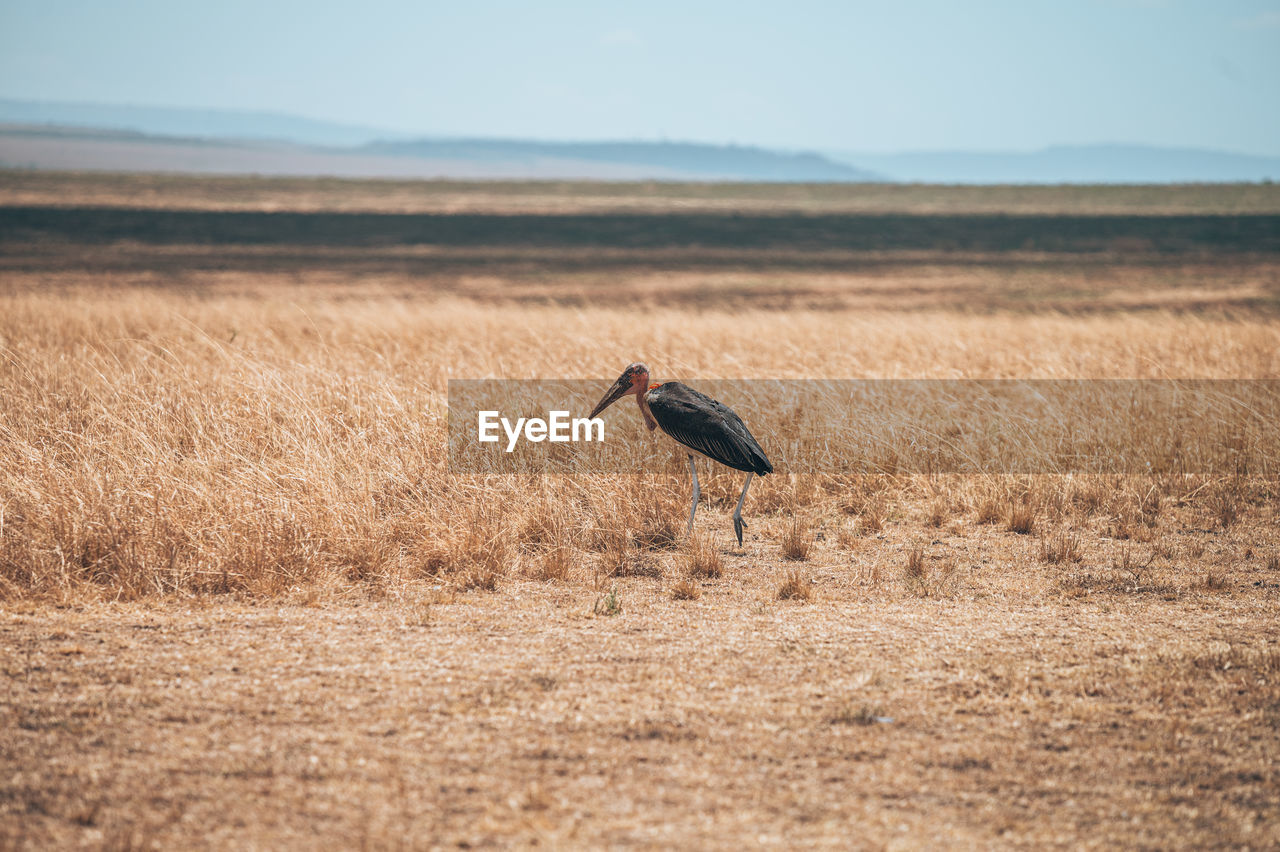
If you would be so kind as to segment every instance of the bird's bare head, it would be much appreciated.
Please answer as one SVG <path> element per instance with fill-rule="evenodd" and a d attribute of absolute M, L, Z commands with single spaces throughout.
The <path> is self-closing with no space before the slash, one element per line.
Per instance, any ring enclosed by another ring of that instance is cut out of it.
<path fill-rule="evenodd" d="M 649 371 L 646 365 L 640 362 L 634 362 L 627 367 L 592 411 L 589 417 L 593 419 L 611 404 L 625 395 L 642 393 L 647 389 L 649 378 Z"/>

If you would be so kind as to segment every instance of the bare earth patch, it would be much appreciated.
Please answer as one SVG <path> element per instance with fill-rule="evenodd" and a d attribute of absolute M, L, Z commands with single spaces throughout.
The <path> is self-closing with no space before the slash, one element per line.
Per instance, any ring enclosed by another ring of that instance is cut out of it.
<path fill-rule="evenodd" d="M 396 846 L 520 844 L 738 847 L 748 845 L 1265 847 L 1279 843 L 1280 609 L 1274 583 L 1233 580 L 1226 592 L 1068 597 L 1019 592 L 1002 566 L 985 592 L 935 600 L 901 593 L 898 578 L 876 585 L 846 566 L 817 564 L 815 603 L 777 601 L 773 589 L 785 569 L 755 541 L 741 557 L 726 550 L 726 577 L 703 583 L 698 601 L 671 600 L 667 581 L 638 577 L 613 582 L 620 613 L 592 614 L 600 593 L 589 585 L 513 581 L 495 593 L 459 594 L 412 584 L 390 597 L 316 607 L 210 601 L 61 608 L 10 606 L 0 623 L 6 653 L 0 839 L 17 847 Z"/>

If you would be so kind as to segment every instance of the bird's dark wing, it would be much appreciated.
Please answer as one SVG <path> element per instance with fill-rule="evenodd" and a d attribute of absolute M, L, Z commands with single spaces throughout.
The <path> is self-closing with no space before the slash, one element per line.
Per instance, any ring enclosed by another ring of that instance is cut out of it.
<path fill-rule="evenodd" d="M 678 382 L 667 382 L 647 393 L 645 398 L 655 419 L 664 432 L 681 444 L 735 469 L 764 475 L 773 471 L 773 467 L 756 440 L 736 413 L 717 401 Z"/>

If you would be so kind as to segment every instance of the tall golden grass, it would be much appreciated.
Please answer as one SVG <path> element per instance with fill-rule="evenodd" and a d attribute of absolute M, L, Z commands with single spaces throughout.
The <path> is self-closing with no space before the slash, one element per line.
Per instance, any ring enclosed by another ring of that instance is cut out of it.
<path fill-rule="evenodd" d="M 1272 321 L 1165 314 L 972 316 L 939 312 L 767 311 L 488 306 L 452 299 L 387 296 L 373 283 L 323 291 L 240 283 L 234 291 L 189 293 L 154 287 L 23 289 L 0 294 L 0 592 L 5 597 L 138 596 L 232 592 L 257 595 L 380 587 L 418 578 L 489 589 L 511 575 L 590 581 L 626 567 L 629 553 L 673 549 L 683 534 L 688 484 L 683 474 L 588 479 L 460 476 L 447 470 L 445 392 L 448 378 L 614 377 L 627 362 L 643 358 L 660 378 L 922 377 L 1059 378 L 1276 377 L 1280 372 L 1280 329 Z M 818 524 L 859 514 L 872 529 L 920 504 L 935 527 L 959 516 L 990 520 L 1034 507 L 1037 527 L 1055 528 L 1073 514 L 1108 519 L 1113 534 L 1143 535 L 1152 489 L 1168 501 L 1187 501 L 1224 525 L 1270 494 L 1268 483 L 1189 477 L 771 477 L 753 483 L 745 513 L 775 554 L 797 510 Z M 723 535 L 741 478 L 720 468 L 704 478 L 699 527 Z"/>

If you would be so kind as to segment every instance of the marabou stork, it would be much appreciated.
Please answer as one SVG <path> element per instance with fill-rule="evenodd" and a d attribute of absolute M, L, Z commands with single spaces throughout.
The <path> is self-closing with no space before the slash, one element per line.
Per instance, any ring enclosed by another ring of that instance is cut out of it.
<path fill-rule="evenodd" d="M 704 456 L 748 474 L 733 516 L 738 543 L 742 545 L 744 523 L 740 514 L 752 476 L 769 474 L 774 470 L 762 449 L 738 415 L 725 405 L 679 382 L 650 383 L 650 372 L 645 364 L 637 362 L 630 364 L 592 411 L 589 418 L 594 419 L 611 404 L 625 395 L 634 394 L 649 431 L 657 428 L 692 452 L 688 455 L 693 487 L 688 532 L 692 532 L 700 491 L 693 453 Z"/>

